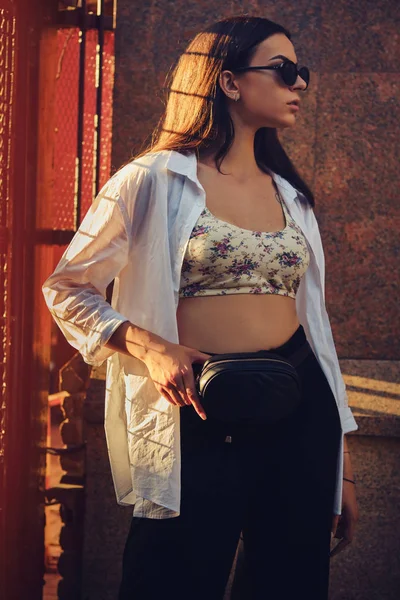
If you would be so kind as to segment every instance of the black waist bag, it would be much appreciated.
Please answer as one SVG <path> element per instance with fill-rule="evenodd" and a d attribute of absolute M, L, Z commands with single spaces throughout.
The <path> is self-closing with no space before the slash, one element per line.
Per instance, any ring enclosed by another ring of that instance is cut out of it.
<path fill-rule="evenodd" d="M 312 350 L 307 341 L 303 346 L 287 359 L 270 351 L 217 354 L 213 356 L 202 365 L 193 364 L 195 374 L 196 388 L 203 406 L 208 416 L 223 422 L 247 425 L 272 424 L 291 415 L 300 404 L 302 395 L 301 384 L 296 368 Z"/>

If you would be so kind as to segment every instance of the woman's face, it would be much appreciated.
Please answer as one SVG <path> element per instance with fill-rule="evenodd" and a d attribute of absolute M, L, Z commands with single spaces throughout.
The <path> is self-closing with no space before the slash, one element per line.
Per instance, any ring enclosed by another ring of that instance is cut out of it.
<path fill-rule="evenodd" d="M 256 129 L 260 127 L 283 128 L 294 126 L 296 120 L 297 111 L 287 104 L 300 97 L 300 92 L 306 89 L 306 83 L 298 76 L 296 82 L 291 86 L 286 85 L 276 70 L 258 70 L 234 74 L 230 71 L 222 71 L 220 79 L 220 84 L 223 90 L 230 100 L 228 100 L 229 111 L 236 112 L 243 123 Z M 249 66 L 274 66 L 282 63 L 284 58 L 273 58 L 274 56 L 281 55 L 297 64 L 297 57 L 292 42 L 283 34 L 275 34 L 259 44 Z M 240 97 L 236 103 L 234 99 L 237 93 Z"/>

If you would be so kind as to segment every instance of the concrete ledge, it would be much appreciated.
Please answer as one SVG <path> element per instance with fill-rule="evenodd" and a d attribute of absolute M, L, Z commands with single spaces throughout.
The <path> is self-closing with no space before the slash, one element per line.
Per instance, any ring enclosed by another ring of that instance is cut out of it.
<path fill-rule="evenodd" d="M 393 415 L 384 415 L 380 416 L 372 415 L 368 415 L 357 412 L 357 409 L 352 407 L 354 417 L 359 427 L 358 431 L 351 432 L 346 435 L 353 436 L 367 436 L 390 437 L 400 437 L 400 417 Z"/>
<path fill-rule="evenodd" d="M 382 436 L 387 437 L 400 437 L 400 361 L 345 359 L 341 359 L 340 364 L 348 395 L 350 405 L 358 425 L 360 429 L 348 435 Z"/>

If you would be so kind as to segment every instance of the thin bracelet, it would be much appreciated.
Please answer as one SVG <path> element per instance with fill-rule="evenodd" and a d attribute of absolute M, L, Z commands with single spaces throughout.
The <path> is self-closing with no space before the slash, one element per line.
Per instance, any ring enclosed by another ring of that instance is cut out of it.
<path fill-rule="evenodd" d="M 345 451 L 342 453 L 350 453 L 350 451 Z"/>
<path fill-rule="evenodd" d="M 355 484 L 355 480 L 352 480 L 345 477 L 343 477 L 343 480 L 345 480 L 354 484 Z"/>

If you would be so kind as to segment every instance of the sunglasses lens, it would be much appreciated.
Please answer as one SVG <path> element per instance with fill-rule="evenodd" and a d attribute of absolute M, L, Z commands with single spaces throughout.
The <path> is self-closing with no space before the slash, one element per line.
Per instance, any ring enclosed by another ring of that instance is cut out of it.
<path fill-rule="evenodd" d="M 310 77 L 310 73 L 308 67 L 301 67 L 298 72 L 296 66 L 293 62 L 285 62 L 279 70 L 283 80 L 286 85 L 291 86 L 295 84 L 298 75 L 304 80 L 308 88 Z"/>
<path fill-rule="evenodd" d="M 291 86 L 296 82 L 297 76 L 297 70 L 296 65 L 292 62 L 288 61 L 284 63 L 283 64 L 283 65 L 279 70 L 283 80 L 286 85 Z"/>

